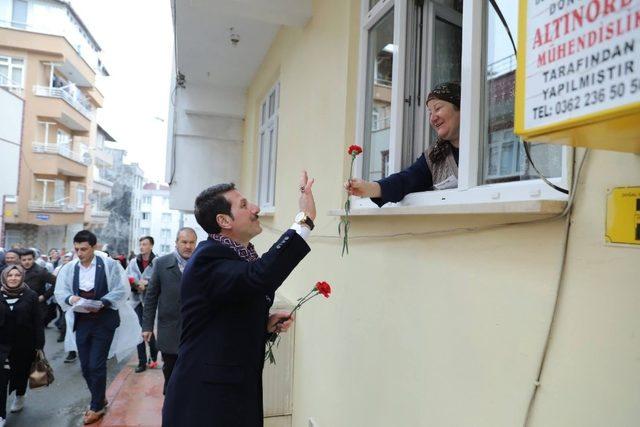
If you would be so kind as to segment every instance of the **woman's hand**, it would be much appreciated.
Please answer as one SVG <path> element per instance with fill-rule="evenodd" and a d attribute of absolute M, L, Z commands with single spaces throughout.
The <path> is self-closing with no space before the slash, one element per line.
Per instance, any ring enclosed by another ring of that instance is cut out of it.
<path fill-rule="evenodd" d="M 367 181 L 357 178 L 352 178 L 344 184 L 344 186 L 349 195 L 352 196 L 375 198 L 381 196 L 381 189 L 380 185 L 376 182 L 371 182 Z"/>

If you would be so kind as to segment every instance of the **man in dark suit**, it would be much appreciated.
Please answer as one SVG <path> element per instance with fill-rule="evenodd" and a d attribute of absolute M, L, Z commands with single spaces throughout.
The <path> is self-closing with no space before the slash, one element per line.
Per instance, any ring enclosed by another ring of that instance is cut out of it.
<path fill-rule="evenodd" d="M 149 342 L 152 336 L 157 311 L 158 318 L 157 335 L 157 347 L 161 351 L 163 360 L 164 388 L 164 393 L 177 358 L 180 333 L 182 323 L 180 317 L 180 283 L 184 269 L 195 248 L 197 240 L 196 232 L 191 227 L 183 227 L 177 232 L 175 251 L 154 260 L 151 267 L 152 273 L 144 299 L 144 311 L 142 325 L 142 332 L 144 340 Z"/>
<path fill-rule="evenodd" d="M 195 204 L 195 215 L 198 222 L 209 234 L 209 239 L 201 242 L 184 270 L 181 288 L 183 325 L 177 361 L 168 385 L 163 410 L 163 427 L 193 426 L 254 427 L 263 425 L 262 371 L 264 366 L 265 342 L 268 333 L 286 330 L 292 322 L 287 313 L 268 314 L 276 290 L 310 250 L 305 240 L 313 227 L 316 210 L 311 188 L 313 183 L 304 172 L 300 182 L 299 212 L 294 223 L 262 257 L 258 257 L 250 240 L 262 231 L 258 217 L 259 208 L 245 199 L 232 184 L 220 184 L 204 190 L 197 198 Z"/>
<path fill-rule="evenodd" d="M 24 281 L 38 296 L 38 301 L 41 312 L 41 318 L 45 327 L 49 323 L 44 321 L 47 317 L 48 308 L 47 301 L 54 294 L 56 277 L 45 268 L 35 263 L 36 257 L 35 251 L 31 249 L 26 249 L 21 252 L 20 257 L 20 262 L 25 271 Z"/>

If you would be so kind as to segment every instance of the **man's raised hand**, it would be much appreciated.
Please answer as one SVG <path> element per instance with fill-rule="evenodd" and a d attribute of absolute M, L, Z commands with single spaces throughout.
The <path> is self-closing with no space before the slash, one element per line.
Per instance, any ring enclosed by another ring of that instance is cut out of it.
<path fill-rule="evenodd" d="M 301 175 L 299 189 L 301 193 L 299 201 L 299 206 L 300 210 L 306 213 L 311 219 L 311 220 L 315 220 L 316 216 L 316 210 L 315 203 L 312 191 L 312 187 L 314 183 L 315 179 L 309 179 L 308 175 L 306 170 L 303 170 Z"/>

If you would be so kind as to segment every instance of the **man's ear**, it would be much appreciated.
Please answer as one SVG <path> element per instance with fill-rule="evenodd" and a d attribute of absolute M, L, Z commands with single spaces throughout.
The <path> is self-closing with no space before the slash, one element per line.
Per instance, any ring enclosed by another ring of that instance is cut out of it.
<path fill-rule="evenodd" d="M 217 224 L 223 229 L 230 229 L 231 227 L 231 218 L 229 215 L 223 214 L 218 214 L 216 217 Z"/>

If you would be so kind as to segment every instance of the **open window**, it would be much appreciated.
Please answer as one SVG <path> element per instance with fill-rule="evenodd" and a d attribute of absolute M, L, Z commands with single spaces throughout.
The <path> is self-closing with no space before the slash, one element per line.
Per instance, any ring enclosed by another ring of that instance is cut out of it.
<path fill-rule="evenodd" d="M 506 31 L 489 1 L 437 0 L 362 0 L 360 63 L 357 115 L 356 142 L 364 147 L 364 153 L 356 163 L 356 174 L 367 180 L 378 180 L 408 167 L 436 140 L 429 125 L 425 102 L 427 94 L 438 83 L 457 81 L 461 83 L 460 141 L 458 188 L 412 194 L 398 204 L 403 206 L 508 202 L 538 199 L 566 201 L 566 196 L 543 183 L 526 159 L 521 141 L 513 133 L 514 95 L 516 62 L 512 46 Z M 530 151 L 537 167 L 556 185 L 568 186 L 569 148 L 545 144 L 533 144 Z M 518 1 L 498 0 L 498 4 L 510 26 L 511 33 L 517 38 Z M 373 207 L 369 199 L 360 199 L 353 202 L 353 209 Z"/>

